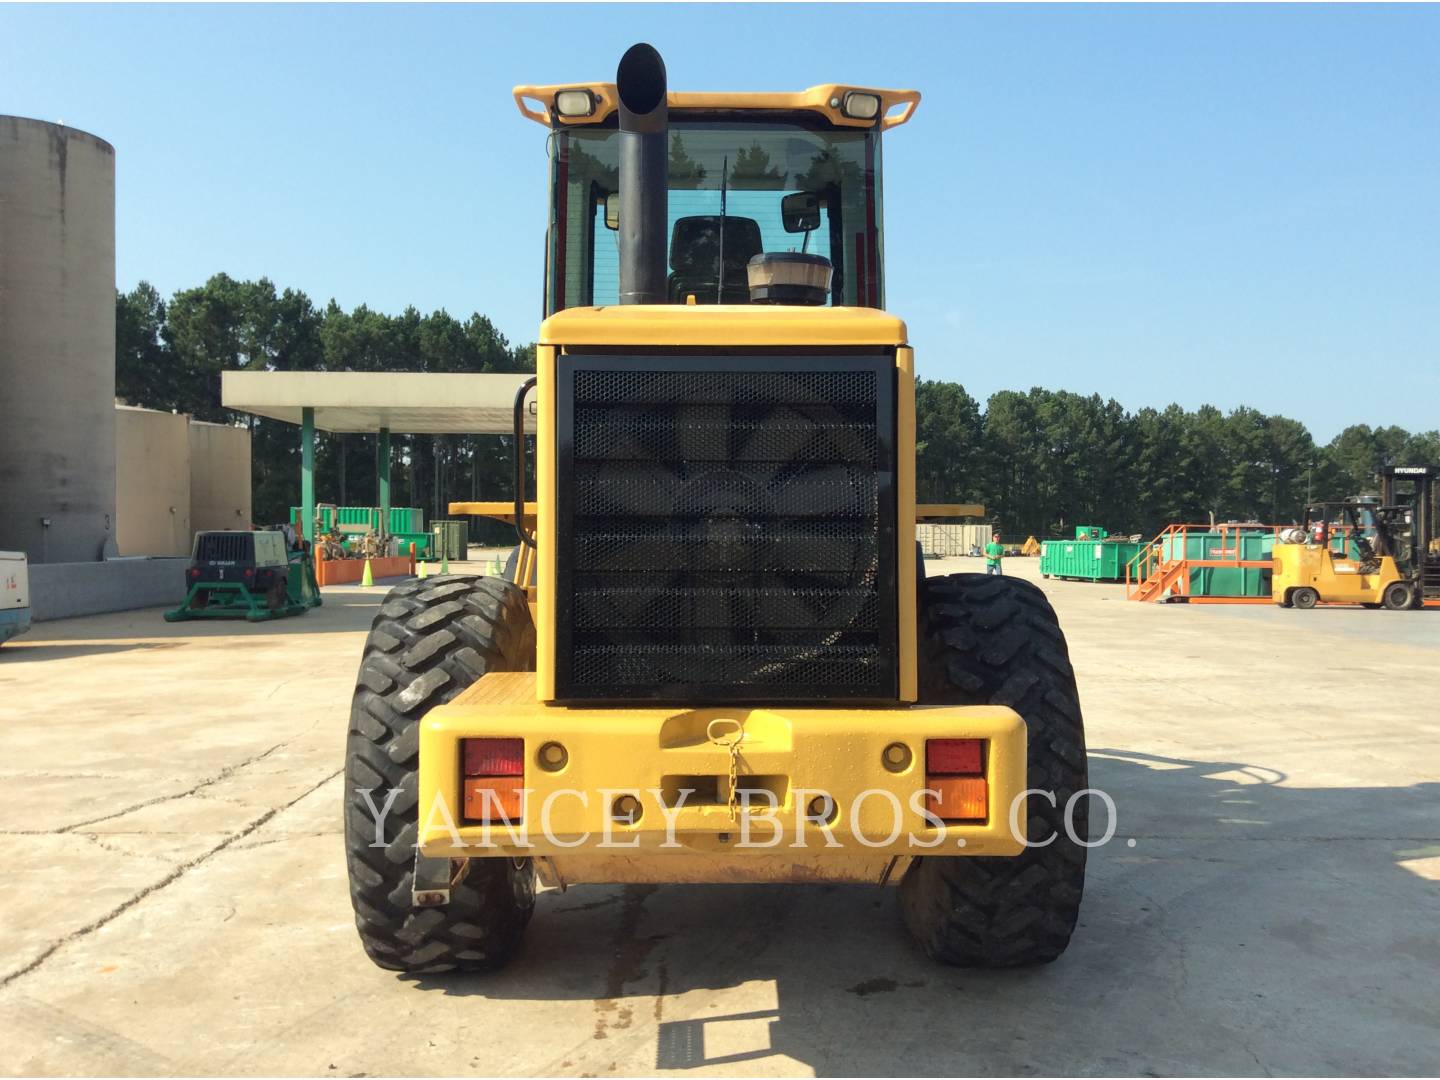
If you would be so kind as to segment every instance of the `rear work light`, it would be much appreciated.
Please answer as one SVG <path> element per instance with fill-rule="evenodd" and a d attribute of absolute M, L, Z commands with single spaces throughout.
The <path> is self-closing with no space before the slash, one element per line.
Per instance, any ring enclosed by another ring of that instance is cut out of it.
<path fill-rule="evenodd" d="M 524 740 L 517 738 L 482 738 L 461 740 L 464 817 L 468 821 L 514 825 L 521 821 L 524 780 Z"/>
<path fill-rule="evenodd" d="M 984 739 L 931 739 L 926 741 L 926 788 L 932 793 L 926 794 L 926 809 L 943 821 L 984 821 L 988 815 L 988 784 L 984 774 Z"/>
<path fill-rule="evenodd" d="M 583 117 L 592 115 L 596 110 L 596 100 L 594 94 L 588 89 L 570 89 L 557 92 L 554 101 L 556 112 L 563 117 Z"/>
<path fill-rule="evenodd" d="M 881 100 L 880 95 L 859 91 L 849 91 L 844 96 L 841 107 L 844 115 L 851 118 L 867 120 L 874 120 L 880 114 Z"/>

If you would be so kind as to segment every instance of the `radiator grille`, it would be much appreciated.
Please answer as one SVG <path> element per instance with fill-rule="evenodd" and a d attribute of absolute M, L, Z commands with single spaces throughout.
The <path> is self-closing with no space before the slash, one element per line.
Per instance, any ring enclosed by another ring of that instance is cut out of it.
<path fill-rule="evenodd" d="M 566 357 L 561 360 L 558 398 L 560 514 L 558 585 L 557 695 L 564 699 L 659 698 L 677 700 L 893 699 L 896 692 L 893 475 L 893 361 L 888 357 Z"/>
<path fill-rule="evenodd" d="M 229 563 L 249 565 L 254 563 L 252 533 L 236 531 L 234 532 L 209 532 L 196 534 L 193 561 L 197 563 Z"/>

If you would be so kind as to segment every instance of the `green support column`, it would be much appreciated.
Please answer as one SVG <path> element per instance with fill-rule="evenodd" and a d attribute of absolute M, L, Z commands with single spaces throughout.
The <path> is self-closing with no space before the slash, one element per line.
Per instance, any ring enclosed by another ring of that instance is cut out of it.
<path fill-rule="evenodd" d="M 382 531 L 388 534 L 389 530 L 390 510 L 391 451 L 390 432 L 389 428 L 381 428 L 379 432 L 377 469 L 378 489 L 378 499 L 381 510 Z"/>
<path fill-rule="evenodd" d="M 302 412 L 302 522 L 305 539 L 313 544 L 315 540 L 314 529 L 315 503 L 314 484 L 314 460 L 315 444 L 314 411 L 312 407 L 303 407 Z"/>

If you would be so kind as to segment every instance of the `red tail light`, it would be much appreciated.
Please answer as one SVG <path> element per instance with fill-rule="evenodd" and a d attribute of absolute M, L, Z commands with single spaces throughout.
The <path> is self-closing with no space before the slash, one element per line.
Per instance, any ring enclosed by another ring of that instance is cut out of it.
<path fill-rule="evenodd" d="M 462 740 L 463 776 L 471 777 L 524 776 L 524 741 L 518 738 L 482 738 Z"/>
<path fill-rule="evenodd" d="M 983 773 L 983 739 L 929 739 L 926 744 L 926 771 L 932 775 L 977 775 Z"/>

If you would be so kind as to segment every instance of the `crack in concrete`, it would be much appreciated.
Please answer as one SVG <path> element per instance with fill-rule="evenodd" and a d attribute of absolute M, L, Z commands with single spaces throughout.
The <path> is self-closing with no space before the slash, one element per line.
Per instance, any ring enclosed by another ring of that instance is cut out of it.
<path fill-rule="evenodd" d="M 188 797 L 206 788 L 230 778 L 238 771 L 264 759 L 289 743 L 290 739 L 276 744 L 261 752 L 232 765 L 227 766 L 214 776 L 204 779 L 185 791 L 159 796 L 142 801 L 127 808 L 91 819 L 74 823 L 52 831 L 57 834 L 69 833 L 126 815 L 153 805 Z"/>
<path fill-rule="evenodd" d="M 334 828 L 323 831 L 300 833 L 288 833 L 268 839 L 263 839 L 237 846 L 236 850 L 250 851 L 280 843 L 293 842 L 306 839 L 339 836 L 344 831 L 340 828 Z"/>
<path fill-rule="evenodd" d="M 293 806 L 342 774 L 343 768 L 330 773 L 292 799 L 265 812 L 239 831 L 198 856 L 181 864 L 158 881 L 134 894 L 103 915 L 52 943 L 33 959 L 19 968 L 0 977 L 0 989 L 7 987 L 20 978 L 36 970 L 62 948 L 94 933 L 151 895 L 165 888 L 240 840 L 250 835 L 281 813 Z"/>

